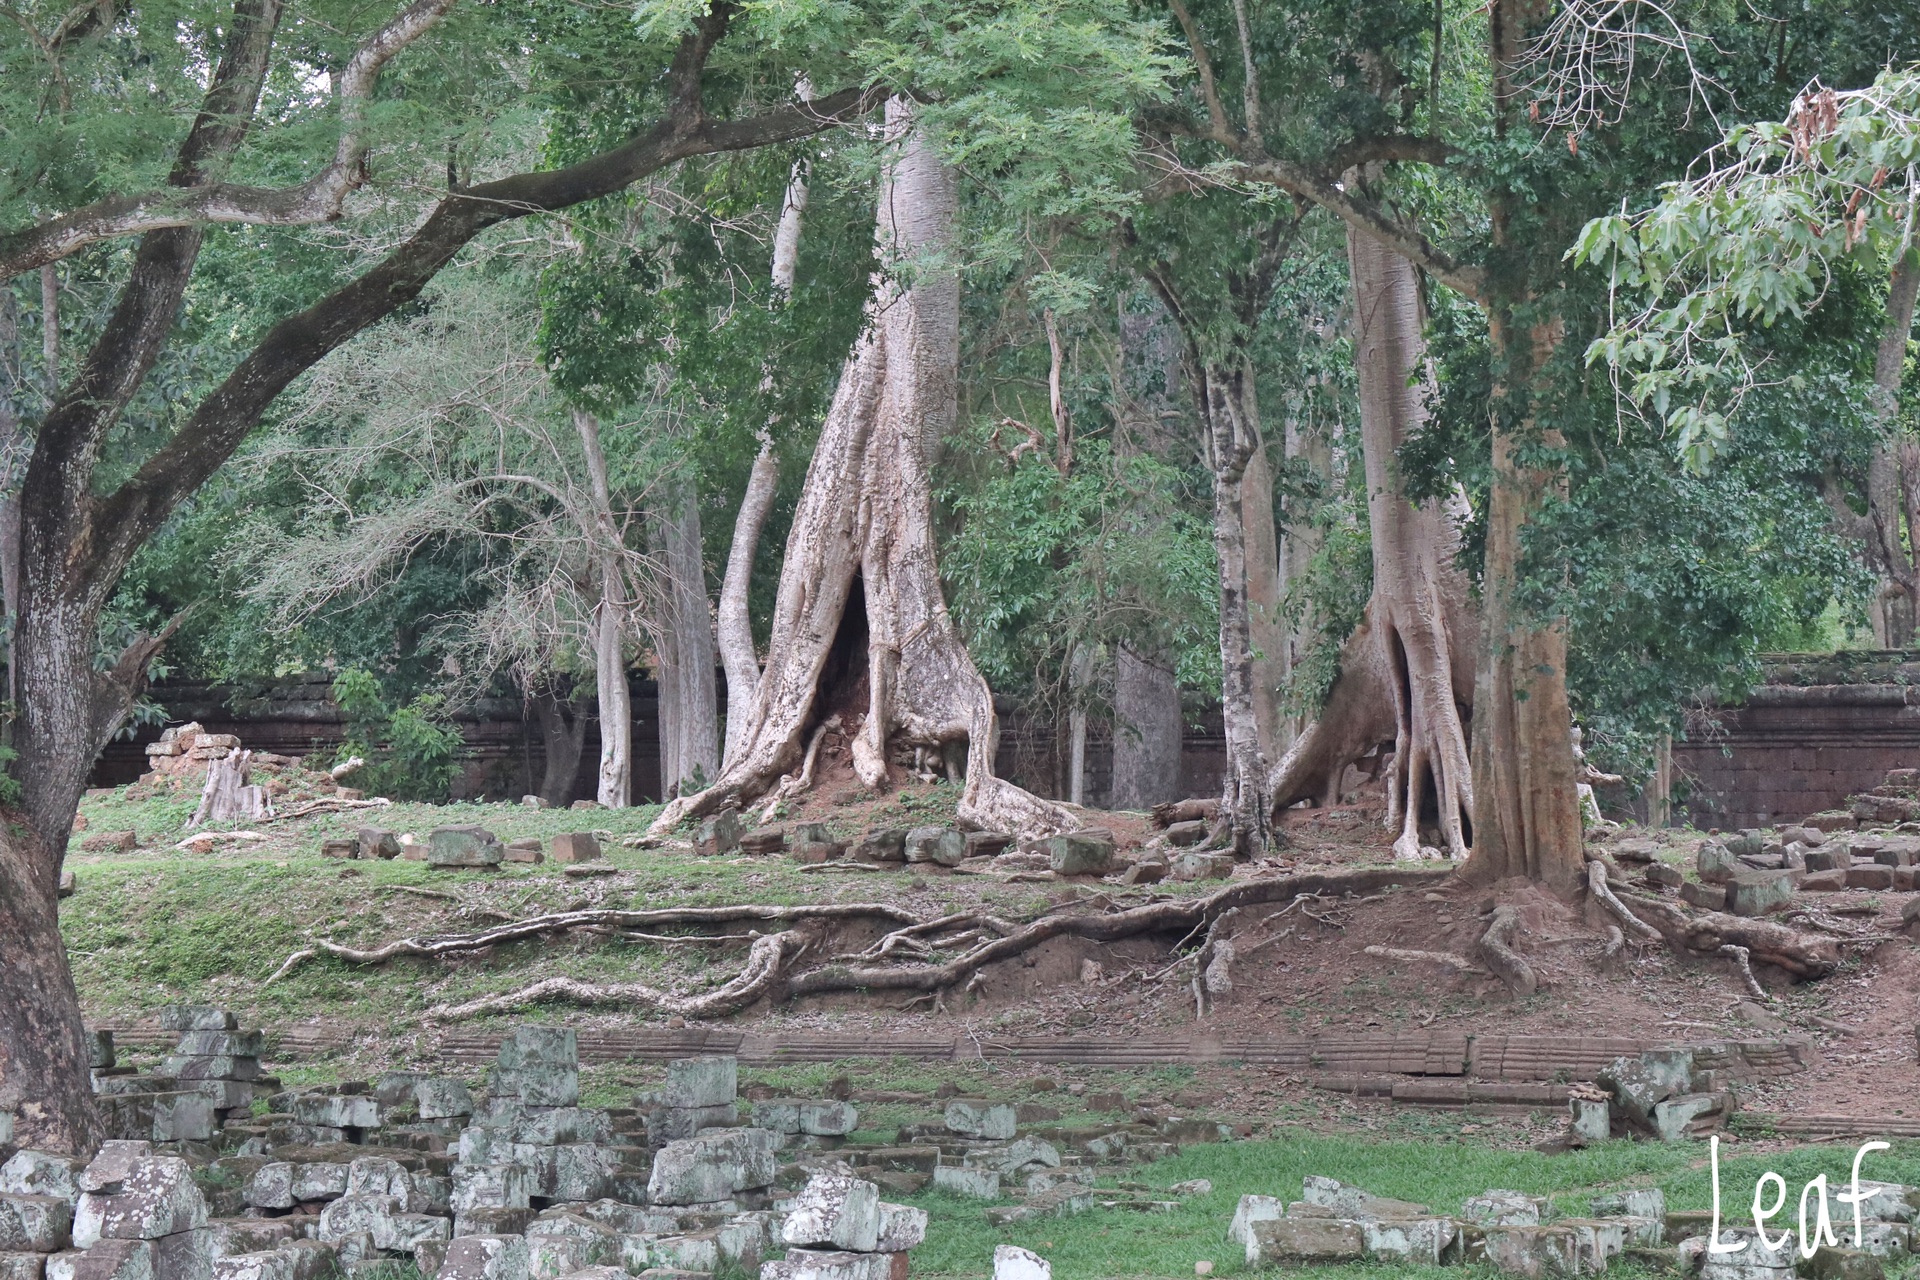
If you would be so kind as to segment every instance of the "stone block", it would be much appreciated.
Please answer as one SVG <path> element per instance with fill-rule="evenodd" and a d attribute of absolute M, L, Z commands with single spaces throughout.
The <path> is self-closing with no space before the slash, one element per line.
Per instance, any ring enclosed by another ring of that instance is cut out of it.
<path fill-rule="evenodd" d="M 1724 843 L 1713 840 L 1705 840 L 1696 849 L 1696 869 L 1699 880 L 1705 884 L 1725 885 L 1742 867 L 1735 852 Z M 1754 841 L 1752 852 L 1759 853 L 1758 842 Z"/>
<path fill-rule="evenodd" d="M 879 1189 L 875 1184 L 843 1173 L 824 1172 L 815 1174 L 793 1199 L 782 1228 L 781 1238 L 786 1244 L 805 1247 L 828 1247 L 859 1252 L 875 1251 L 880 1228 Z"/>
<path fill-rule="evenodd" d="M 429 1077 L 416 1082 L 413 1089 L 413 1098 L 418 1115 L 422 1120 L 459 1118 L 472 1114 L 473 1100 L 470 1092 L 464 1082 L 445 1078 Z"/>
<path fill-rule="evenodd" d="M 1625 1217 L 1664 1220 L 1667 1214 L 1664 1192 L 1657 1188 L 1635 1188 L 1597 1196 L 1590 1199 L 1589 1208 L 1592 1218 Z"/>
<path fill-rule="evenodd" d="M 1235 861 L 1230 853 L 1189 849 L 1173 856 L 1168 865 L 1170 877 L 1175 881 L 1188 882 L 1230 878 Z"/>
<path fill-rule="evenodd" d="M 1689 881 L 1682 885 L 1679 892 L 1681 899 L 1691 905 L 1710 911 L 1724 911 L 1727 903 L 1727 885 L 1723 882 L 1699 882 Z"/>
<path fill-rule="evenodd" d="M 928 863 L 949 867 L 956 866 L 966 858 L 965 836 L 951 827 L 927 826 L 912 829 L 906 835 L 904 849 L 905 860 L 909 863 Z"/>
<path fill-rule="evenodd" d="M 475 824 L 459 824 L 434 829 L 429 838 L 426 861 L 430 867 L 454 869 L 467 868 L 491 868 L 499 866 L 504 857 L 504 849 L 493 832 Z"/>
<path fill-rule="evenodd" d="M 1569 1100 L 1569 1130 L 1571 1137 L 1581 1143 L 1604 1142 L 1611 1134 L 1610 1101 L 1604 1096 L 1588 1097 L 1575 1093 Z"/>
<path fill-rule="evenodd" d="M 293 1254 L 275 1251 L 223 1255 L 213 1260 L 210 1275 L 212 1280 L 295 1280 L 295 1258 Z"/>
<path fill-rule="evenodd" d="M 819 1136 L 847 1136 L 857 1128 L 860 1113 L 857 1107 L 849 1102 L 828 1099 L 802 1102 L 798 1104 L 798 1133 Z"/>
<path fill-rule="evenodd" d="M 964 1164 L 974 1167 L 995 1169 L 1006 1177 L 1013 1177 L 1030 1168 L 1058 1168 L 1061 1162 L 1060 1153 L 1051 1143 L 1030 1136 L 1016 1139 L 1003 1145 L 973 1148 L 964 1155 Z"/>
<path fill-rule="evenodd" d="M 320 856 L 331 859 L 350 860 L 358 857 L 358 842 L 352 839 L 339 837 L 323 839 L 319 850 Z"/>
<path fill-rule="evenodd" d="M 1486 1230 L 1483 1243 L 1485 1260 L 1501 1273 L 1521 1277 L 1525 1280 L 1544 1280 L 1548 1277 L 1569 1277 L 1582 1275 L 1580 1237 L 1573 1229 L 1561 1226 L 1516 1226 L 1491 1227 Z"/>
<path fill-rule="evenodd" d="M 1846 871 L 1846 887 L 1850 889 L 1888 891 L 1894 887 L 1894 867 L 1876 863 L 1853 866 Z"/>
<path fill-rule="evenodd" d="M 1788 868 L 1775 871 L 1745 871 L 1735 874 L 1728 883 L 1727 910 L 1737 916 L 1758 917 L 1784 910 L 1793 901 L 1797 874 Z"/>
<path fill-rule="evenodd" d="M 214 1030 L 190 1030 L 182 1034 L 174 1051 L 176 1055 L 209 1056 L 258 1059 L 266 1050 L 265 1035 L 262 1031 Z"/>
<path fill-rule="evenodd" d="M 669 1142 L 692 1137 L 708 1129 L 734 1127 L 738 1122 L 738 1108 L 733 1102 L 716 1106 L 695 1108 L 655 1106 L 646 1111 L 645 1116 L 648 1142 L 656 1146 Z"/>
<path fill-rule="evenodd" d="M 1051 1268 L 1046 1259 L 1025 1249 L 1010 1245 L 997 1245 L 995 1249 L 993 1280 L 1051 1280 Z"/>
<path fill-rule="evenodd" d="M 80 1195 L 79 1176 L 85 1165 L 68 1156 L 31 1150 L 20 1150 L 0 1166 L 0 1195 L 56 1196 L 71 1203 Z"/>
<path fill-rule="evenodd" d="M 1097 829 L 1087 829 L 1048 837 L 1046 847 L 1050 868 L 1056 875 L 1104 875 L 1112 868 L 1115 844 L 1110 832 Z"/>
<path fill-rule="evenodd" d="M 727 808 L 703 821 L 697 829 L 695 847 L 697 854 L 713 856 L 730 854 L 738 849 L 744 831 L 737 809 Z"/>
<path fill-rule="evenodd" d="M 542 1026 L 521 1026 L 503 1043 L 489 1077 L 490 1092 L 496 1097 L 514 1097 L 531 1106 L 574 1106 L 578 1100 L 578 1056 L 576 1035 L 572 1029 Z"/>
<path fill-rule="evenodd" d="M 109 1239 L 89 1248 L 76 1260 L 73 1272 L 74 1280 L 155 1280 L 153 1243 L 149 1240 Z"/>
<path fill-rule="evenodd" d="M 1685 877 L 1679 868 L 1663 863 L 1655 862 L 1647 865 L 1641 876 L 1646 883 L 1659 887 L 1677 890 L 1685 881 Z"/>
<path fill-rule="evenodd" d="M 373 1095 L 308 1094 L 296 1096 L 292 1102 L 292 1113 L 297 1123 L 336 1128 L 370 1128 L 379 1126 L 383 1118 L 379 1102 Z"/>
<path fill-rule="evenodd" d="M 288 1162 L 273 1162 L 260 1166 L 248 1179 L 243 1190 L 244 1201 L 248 1206 L 267 1209 L 291 1209 L 297 1200 L 293 1193 L 294 1165 Z"/>
<path fill-rule="evenodd" d="M 590 1144 L 567 1144 L 546 1148 L 537 1172 L 535 1194 L 551 1201 L 566 1202 L 598 1199 L 607 1194 L 619 1163 L 613 1148 Z"/>
<path fill-rule="evenodd" d="M 1664 1141 L 1683 1141 L 1703 1124 L 1717 1117 L 1724 1118 L 1726 1099 L 1724 1095 L 1715 1093 L 1684 1094 L 1656 1104 L 1652 1111 L 1653 1131 Z"/>
<path fill-rule="evenodd" d="M 371 826 L 359 828 L 356 839 L 359 857 L 364 860 L 388 860 L 398 857 L 402 851 L 398 838 L 392 831 Z"/>
<path fill-rule="evenodd" d="M 668 1143 L 656 1153 L 648 1183 L 648 1199 L 655 1204 L 696 1204 L 724 1200 L 740 1191 L 770 1186 L 777 1172 L 773 1133 L 751 1128 L 709 1130 L 690 1138 Z"/>
<path fill-rule="evenodd" d="M 1249 1225 L 1245 1257 L 1248 1268 L 1269 1267 L 1281 1264 L 1328 1264 L 1357 1261 L 1365 1256 L 1366 1246 L 1364 1233 L 1360 1223 L 1333 1218 L 1288 1216 L 1274 1219 L 1257 1219 Z"/>
<path fill-rule="evenodd" d="M 875 1251 L 891 1253 L 914 1249 L 924 1242 L 929 1220 L 928 1212 L 920 1208 L 884 1202 L 880 1202 Z"/>
<path fill-rule="evenodd" d="M 1439 1265 L 1445 1258 L 1457 1235 L 1454 1222 L 1446 1217 L 1425 1216 L 1421 1217 L 1389 1217 L 1360 1220 L 1366 1256 L 1376 1261 L 1430 1265 Z"/>
<path fill-rule="evenodd" d="M 659 1097 L 667 1106 L 678 1108 L 705 1108 L 734 1103 L 738 1095 L 738 1059 L 730 1055 L 712 1055 L 678 1059 L 668 1062 L 666 1082 Z"/>
<path fill-rule="evenodd" d="M 972 1198 L 992 1200 L 1000 1198 L 1002 1178 L 998 1170 L 941 1164 L 933 1170 L 932 1186 L 951 1194 Z"/>
<path fill-rule="evenodd" d="M 760 1280 L 905 1280 L 905 1256 L 832 1250 L 795 1249 L 789 1250 L 784 1259 L 762 1263 Z M 650 1271 L 642 1273 L 651 1280 L 674 1280 L 673 1274 Z"/>
<path fill-rule="evenodd" d="M 0 1251 L 50 1253 L 67 1248 L 71 1240 L 74 1210 L 73 1203 L 63 1197 L 50 1195 L 0 1194 Z"/>
<path fill-rule="evenodd" d="M 534 1193 L 534 1174 L 521 1165 L 462 1165 L 454 1167 L 450 1206 L 457 1214 L 484 1208 L 527 1208 Z"/>
<path fill-rule="evenodd" d="M 1305 1203 L 1331 1211 L 1335 1216 L 1357 1220 L 1389 1218 L 1414 1218 L 1431 1214 L 1429 1206 L 1380 1197 L 1334 1179 L 1312 1174 L 1304 1176 L 1302 1198 Z"/>
<path fill-rule="evenodd" d="M 851 854 L 852 860 L 872 863 L 904 861 L 907 830 L 899 828 L 874 828 L 869 830 L 860 842 L 854 846 Z"/>
<path fill-rule="evenodd" d="M 87 1249 L 101 1239 L 134 1239 L 151 1240 L 204 1226 L 208 1217 L 205 1200 L 192 1178 L 191 1166 L 177 1157 L 148 1157 L 137 1160 L 118 1182 L 117 1192 L 87 1192 L 81 1196 L 74 1217 L 72 1235 L 76 1248 Z"/>
<path fill-rule="evenodd" d="M 1539 1225 L 1546 1206 L 1544 1198 L 1531 1196 L 1518 1191 L 1495 1189 L 1467 1199 L 1463 1204 L 1461 1218 L 1484 1228 L 1531 1226 Z"/>
<path fill-rule="evenodd" d="M 515 839 L 506 843 L 503 849 L 503 859 L 507 862 L 526 865 L 540 865 L 546 860 L 541 848 L 541 842 L 536 838 Z"/>
<path fill-rule="evenodd" d="M 1227 1240 L 1245 1247 L 1249 1242 L 1252 1224 L 1256 1222 L 1274 1220 L 1285 1216 L 1286 1203 L 1279 1197 L 1254 1194 L 1241 1195 L 1227 1232 Z"/>
<path fill-rule="evenodd" d="M 555 863 L 573 865 L 599 861 L 602 857 L 601 847 L 596 837 L 590 832 L 571 832 L 559 834 L 553 837 L 548 850 Z"/>
<path fill-rule="evenodd" d="M 1847 871 L 1853 864 L 1852 854 L 1846 841 L 1837 839 L 1808 849 L 1804 855 L 1804 865 L 1809 872 L 1828 871 Z"/>
<path fill-rule="evenodd" d="M 102 1070 L 114 1067 L 116 1063 L 116 1056 L 113 1031 L 109 1029 L 88 1029 L 84 1033 L 90 1068 L 97 1070 Z"/>
<path fill-rule="evenodd" d="M 346 1194 L 350 1168 L 346 1163 L 316 1162 L 300 1162 L 293 1167 L 292 1193 L 297 1202 L 314 1202 L 334 1199 Z"/>
<path fill-rule="evenodd" d="M 175 1054 L 167 1057 L 156 1071 L 158 1077 L 181 1084 L 223 1080 L 250 1081 L 257 1079 L 261 1074 L 258 1057 L 248 1056 L 194 1056 Z"/>
<path fill-rule="evenodd" d="M 1849 871 L 1840 869 L 1810 871 L 1800 879 L 1798 887 L 1801 892 L 1836 892 L 1848 888 Z"/>
<path fill-rule="evenodd" d="M 453 1236 L 523 1235 L 536 1214 L 530 1207 L 476 1207 L 457 1213 L 453 1220 Z"/>
<path fill-rule="evenodd" d="M 1013 1138 L 1016 1128 L 1016 1111 L 1012 1105 L 981 1099 L 955 1098 L 948 1101 L 944 1110 L 944 1122 L 948 1131 L 962 1136 L 993 1141 L 1003 1141 Z"/>
<path fill-rule="evenodd" d="M 455 1237 L 448 1247 L 445 1257 L 434 1280 L 526 1280 L 529 1269 L 527 1242 L 523 1236 L 475 1236 Z"/>
<path fill-rule="evenodd" d="M 1881 1259 L 1864 1250 L 1826 1245 L 1817 1248 L 1810 1259 L 1802 1259 L 1798 1264 L 1797 1273 L 1806 1280 L 1884 1280 L 1885 1268 Z"/>

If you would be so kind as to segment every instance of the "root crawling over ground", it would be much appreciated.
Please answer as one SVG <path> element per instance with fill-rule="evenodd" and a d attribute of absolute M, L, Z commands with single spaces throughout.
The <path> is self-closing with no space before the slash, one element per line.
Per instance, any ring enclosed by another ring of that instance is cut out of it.
<path fill-rule="evenodd" d="M 439 958 L 476 952 L 498 944 L 584 928 L 626 937 L 642 927 L 708 926 L 767 920 L 800 926 L 753 939 L 743 969 L 723 986 L 691 996 L 635 983 L 591 984 L 564 977 L 547 978 L 515 991 L 430 1011 L 437 1020 L 457 1020 L 546 1001 L 645 1008 L 697 1018 L 734 1014 L 759 1001 L 854 991 L 938 993 L 971 980 L 984 966 L 1019 956 L 1052 938 L 1073 936 L 1106 943 L 1161 933 L 1185 941 L 1205 936 L 1216 952 L 1213 926 L 1238 908 L 1291 901 L 1304 896 L 1370 893 L 1392 887 L 1433 887 L 1452 873 L 1448 868 L 1396 867 L 1305 874 L 1240 881 L 1203 897 L 1163 898 L 1129 909 L 1096 911 L 1057 907 L 1028 922 L 1006 921 L 981 912 L 962 912 L 929 919 L 885 904 L 837 904 L 785 907 L 751 905 L 645 911 L 593 910 L 550 914 L 467 933 L 400 939 L 377 948 L 357 949 L 323 941 L 289 956 L 269 982 L 322 955 L 356 965 L 377 964 L 399 956 Z M 890 921 L 899 926 L 859 953 L 821 956 L 822 941 L 808 926 L 859 918 Z"/>

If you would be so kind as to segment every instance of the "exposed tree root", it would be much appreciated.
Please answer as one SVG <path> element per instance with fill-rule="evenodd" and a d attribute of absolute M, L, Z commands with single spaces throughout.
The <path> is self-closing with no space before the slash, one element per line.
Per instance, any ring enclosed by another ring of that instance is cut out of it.
<path fill-rule="evenodd" d="M 1745 948 L 1751 961 L 1773 964 L 1802 980 L 1821 979 L 1837 971 L 1842 959 L 1842 943 L 1838 939 L 1802 932 L 1774 920 L 1740 917 L 1714 911 L 1693 917 L 1674 904 L 1633 894 L 1632 903 L 1675 949 L 1718 956 L 1729 945 Z"/>
<path fill-rule="evenodd" d="M 747 963 L 739 974 L 721 987 L 699 996 L 683 996 L 639 983 L 593 984 L 562 977 L 550 978 L 513 992 L 430 1010 L 428 1017 L 435 1020 L 458 1020 L 521 1007 L 547 1000 L 565 1000 L 576 1004 L 638 1006 L 687 1017 L 717 1017 L 735 1013 L 760 999 L 777 983 L 787 960 L 805 947 L 794 930 L 757 938 L 749 949 Z"/>
<path fill-rule="evenodd" d="M 1486 931 L 1479 944 L 1482 957 L 1488 968 L 1506 984 L 1516 995 L 1527 996 L 1535 993 L 1538 987 L 1538 979 L 1531 967 L 1512 947 L 1512 940 L 1519 927 L 1519 914 L 1512 906 L 1503 905 L 1496 908 Z"/>
<path fill-rule="evenodd" d="M 1158 899 L 1134 908 L 1092 913 L 1060 909 L 1021 925 L 978 913 L 957 913 L 925 921 L 897 908 L 869 904 L 848 906 L 691 908 L 653 912 L 587 911 L 542 917 L 476 933 L 423 940 L 405 939 L 365 952 L 325 942 L 291 957 L 271 982 L 305 960 L 324 953 L 355 963 L 374 963 L 399 955 L 448 955 L 569 928 L 628 930 L 643 924 L 729 923 L 752 919 L 799 921 L 865 917 L 892 919 L 905 925 L 858 954 L 836 957 L 797 973 L 790 970 L 812 946 L 796 929 L 755 940 L 742 973 L 721 988 L 692 997 L 638 984 L 589 984 L 566 978 L 545 979 L 515 992 L 434 1010 L 434 1018 L 460 1019 L 549 999 L 596 1005 L 624 1004 L 698 1017 L 725 1016 L 761 999 L 858 991 L 940 993 L 951 987 L 978 982 L 984 966 L 1019 955 L 1052 938 L 1072 936 L 1097 941 L 1114 941 L 1151 934 L 1209 935 L 1195 979 L 1204 987 L 1215 972 L 1207 999 L 1224 991 L 1222 921 L 1238 908 L 1288 901 L 1310 894 L 1366 893 L 1393 886 L 1427 886 L 1451 874 L 1446 868 L 1409 867 L 1322 873 L 1243 881 L 1202 898 Z M 898 956 L 906 963 L 881 963 Z"/>
<path fill-rule="evenodd" d="M 1613 892 L 1608 883 L 1606 864 L 1597 860 L 1588 863 L 1588 882 L 1590 891 L 1619 921 L 1630 932 L 1646 941 L 1655 942 L 1663 941 L 1659 930 L 1636 917 Z"/>
<path fill-rule="evenodd" d="M 1364 947 L 1364 953 L 1370 956 L 1414 963 L 1431 963 L 1443 965 L 1464 973 L 1483 973 L 1487 971 L 1463 956 L 1447 952 L 1393 947 L 1375 944 Z"/>
<path fill-rule="evenodd" d="M 1757 979 L 1751 967 L 1749 950 L 1745 947 L 1732 944 L 1725 944 L 1718 948 L 1718 953 L 1732 960 L 1750 994 L 1762 1000 L 1768 999 L 1768 994 Z"/>
<path fill-rule="evenodd" d="M 671 908 L 647 911 L 595 909 L 555 913 L 512 922 L 476 932 L 399 939 L 366 951 L 317 938 L 312 946 L 293 953 L 263 985 L 271 985 L 307 961 L 325 955 L 354 964 L 378 964 L 399 956 L 440 957 L 471 953 L 502 944 L 574 929 L 635 930 L 655 926 L 729 924 L 750 921 L 794 922 L 808 920 L 874 918 L 911 923 L 918 919 L 910 911 L 885 904 L 821 904 L 790 906 L 746 904 L 736 906 Z"/>

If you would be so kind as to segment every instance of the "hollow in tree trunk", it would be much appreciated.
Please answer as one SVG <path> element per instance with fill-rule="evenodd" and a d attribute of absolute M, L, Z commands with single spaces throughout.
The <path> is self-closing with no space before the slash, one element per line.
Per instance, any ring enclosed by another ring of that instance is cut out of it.
<path fill-rule="evenodd" d="M 1420 830 L 1429 806 L 1446 853 L 1466 858 L 1473 797 L 1465 713 L 1472 707 L 1472 646 L 1476 630 L 1465 578 L 1453 563 L 1458 542 L 1455 522 L 1439 501 L 1412 504 L 1398 473 L 1397 452 L 1424 421 L 1427 378 L 1418 283 L 1411 262 L 1372 238 L 1350 230 L 1348 243 L 1354 306 L 1353 330 L 1373 566 L 1373 590 L 1361 624 L 1342 647 L 1341 669 L 1321 714 L 1276 770 L 1274 801 L 1278 809 L 1306 797 L 1335 802 L 1347 766 L 1368 752 L 1390 744 L 1393 752 L 1388 779 L 1388 818 L 1397 859 L 1427 857 Z"/>
<path fill-rule="evenodd" d="M 992 698 L 944 604 L 933 538 L 929 460 L 957 416 L 959 296 L 957 279 L 948 261 L 955 216 L 953 177 L 913 125 L 912 103 L 897 97 L 887 105 L 888 139 L 893 151 L 879 197 L 878 240 L 891 272 L 877 284 L 866 327 L 845 367 L 812 460 L 787 543 L 767 660 L 736 756 L 709 790 L 671 803 L 654 825 L 660 830 L 782 787 L 796 790 L 808 776 L 802 758 L 836 722 L 847 736 L 854 774 L 877 790 L 901 773 L 901 761 L 965 762 L 958 818 L 968 826 L 1022 832 L 1053 832 L 1079 826 L 1072 808 L 1033 796 L 993 774 L 997 729 Z"/>
<path fill-rule="evenodd" d="M 1124 643 L 1117 648 L 1115 676 L 1111 804 L 1114 809 L 1144 810 L 1162 802 L 1184 798 L 1181 785 L 1182 721 L 1179 693 L 1172 664 L 1164 655 L 1143 655 Z"/>

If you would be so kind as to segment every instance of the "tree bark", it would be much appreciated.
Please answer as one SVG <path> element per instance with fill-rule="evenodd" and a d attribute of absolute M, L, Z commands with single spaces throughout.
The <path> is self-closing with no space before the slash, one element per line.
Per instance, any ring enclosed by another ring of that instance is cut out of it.
<path fill-rule="evenodd" d="M 1322 713 L 1276 770 L 1274 801 L 1277 810 L 1305 797 L 1335 802 L 1347 766 L 1369 751 L 1392 744 L 1387 823 L 1395 832 L 1395 857 L 1411 861 L 1428 855 L 1420 837 L 1425 800 L 1431 794 L 1441 842 L 1454 859 L 1466 858 L 1473 794 L 1465 716 L 1471 705 L 1473 620 L 1465 577 L 1453 564 L 1458 542 L 1454 521 L 1438 502 L 1410 503 L 1398 472 L 1397 452 L 1424 422 L 1427 375 L 1417 277 L 1410 262 L 1379 242 L 1350 229 L 1348 243 L 1354 310 L 1353 331 L 1373 567 L 1373 590 L 1361 625 L 1343 646 L 1341 670 Z"/>
<path fill-rule="evenodd" d="M 14 1116 L 13 1146 L 88 1157 L 103 1137 L 94 1102 L 77 995 L 58 924 L 57 895 L 61 856 L 39 846 L 31 832 L 10 823 L 0 835 L 0 972 L 6 975 L 5 999 L 0 999 L 0 1111 Z"/>
<path fill-rule="evenodd" d="M 659 680 L 662 692 L 659 726 L 663 773 L 663 798 L 705 789 L 721 772 L 713 626 L 708 604 L 696 494 L 691 484 L 665 483 L 665 499 L 650 520 L 656 555 L 664 572 L 658 618 Z"/>
<path fill-rule="evenodd" d="M 1868 511 L 1864 557 L 1881 579 L 1872 618 L 1877 643 L 1881 648 L 1904 649 L 1912 646 L 1920 600 L 1920 570 L 1913 541 L 1920 512 L 1920 449 L 1912 440 L 1894 440 L 1902 375 L 1920 291 L 1920 248 L 1910 248 L 1894 266 L 1886 305 L 1887 317 L 1876 349 L 1874 416 L 1883 437 L 1870 459 L 1867 482 Z"/>
<path fill-rule="evenodd" d="M 759 445 L 737 515 L 717 610 L 717 642 L 728 689 L 723 768 L 736 758 L 747 708 L 751 706 L 759 683 L 760 663 L 753 637 L 749 607 L 752 572 L 760 538 L 777 493 L 778 470 L 771 418 L 759 432 Z M 776 305 L 789 299 L 794 286 L 803 215 L 808 203 L 809 161 L 804 157 L 794 161 L 776 230 L 772 274 Z M 772 389 L 770 371 L 762 380 L 763 391 Z"/>
<path fill-rule="evenodd" d="M 671 803 L 654 825 L 660 829 L 772 791 L 798 765 L 813 730 L 839 722 L 848 735 L 854 772 L 865 786 L 881 789 L 895 774 L 895 757 L 965 745 L 966 765 L 957 817 L 971 827 L 1045 833 L 1079 826 L 1070 808 L 1039 799 L 993 775 L 997 728 L 990 694 L 944 605 L 933 539 L 929 459 L 957 417 L 959 283 L 949 263 L 956 208 L 953 178 L 913 123 L 913 104 L 898 96 L 888 103 L 888 141 L 894 152 L 883 177 L 876 232 L 885 263 L 913 265 L 910 285 L 891 273 L 877 280 L 865 330 L 846 364 L 812 460 L 786 548 L 765 669 L 736 757 L 708 791 Z"/>
<path fill-rule="evenodd" d="M 551 683 L 528 691 L 528 695 L 541 736 L 543 747 L 543 773 L 537 794 L 549 807 L 564 808 L 571 802 L 584 746 L 587 717 L 568 695 Z"/>
<path fill-rule="evenodd" d="M 1145 656 L 1123 643 L 1116 652 L 1111 808 L 1142 811 L 1156 804 L 1181 798 L 1182 717 L 1179 692 L 1171 663 L 1160 657 Z"/>
<path fill-rule="evenodd" d="M 1204 370 L 1206 455 L 1213 478 L 1213 534 L 1220 588 L 1219 640 L 1222 660 L 1222 694 L 1227 766 L 1221 805 L 1229 847 L 1241 858 L 1263 855 L 1274 839 L 1269 819 L 1267 762 L 1257 714 L 1259 673 L 1254 646 L 1247 548 L 1247 467 L 1260 446 L 1257 423 L 1250 415 L 1251 368 L 1244 364 L 1233 368 L 1208 367 Z M 1254 499 L 1270 507 L 1270 490 Z"/>
<path fill-rule="evenodd" d="M 630 609 L 623 565 L 624 539 L 613 517 L 610 482 L 596 415 L 575 407 L 571 415 L 581 442 L 589 479 L 591 529 L 587 531 L 601 588 L 592 619 L 597 701 L 601 754 L 596 791 L 597 802 L 605 808 L 625 808 L 631 803 L 631 710 L 626 668 L 625 640 Z"/>
<path fill-rule="evenodd" d="M 1482 595 L 1482 634 L 1473 705 L 1474 848 L 1463 874 L 1480 884 L 1520 876 L 1572 895 L 1585 885 L 1582 827 L 1566 679 L 1567 632 L 1565 618 L 1537 619 L 1519 612 L 1514 601 L 1520 573 L 1522 529 L 1559 482 L 1555 474 L 1516 457 L 1526 437 L 1535 435 L 1551 448 L 1559 443 L 1557 433 L 1541 430 L 1512 406 L 1521 379 L 1534 376 L 1560 338 L 1556 327 L 1542 326 L 1518 338 L 1497 310 L 1489 319 L 1496 364 L 1511 381 L 1496 384 L 1492 437 L 1493 472 Z"/>

